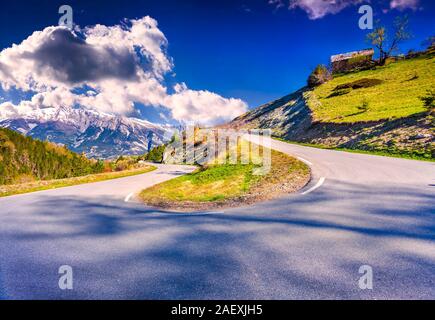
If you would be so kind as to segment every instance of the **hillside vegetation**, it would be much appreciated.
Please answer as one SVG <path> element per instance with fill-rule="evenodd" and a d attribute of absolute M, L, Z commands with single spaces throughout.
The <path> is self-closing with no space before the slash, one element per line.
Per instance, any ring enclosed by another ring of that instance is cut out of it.
<path fill-rule="evenodd" d="M 157 163 L 161 163 L 163 160 L 163 156 L 165 149 L 165 145 L 161 145 L 151 149 L 150 151 L 140 158 L 143 160 Z"/>
<path fill-rule="evenodd" d="M 0 128 L 0 185 L 21 183 L 36 180 L 60 179 L 104 172 L 104 164 L 102 161 L 90 160 L 83 156 L 72 152 L 64 147 L 48 142 L 44 142 L 27 137 L 8 129 L 4 129 Z"/>
<path fill-rule="evenodd" d="M 318 147 L 360 151 L 385 155 L 435 161 L 434 133 L 435 71 L 435 60 L 433 51 L 428 51 L 415 58 L 397 61 L 383 66 L 378 66 L 368 70 L 351 72 L 346 74 L 336 75 L 330 80 L 314 88 L 303 88 L 282 98 L 263 105 L 235 119 L 224 127 L 240 129 L 265 128 L 272 129 L 273 136 L 293 142 L 306 144 Z"/>
<path fill-rule="evenodd" d="M 336 76 L 331 80 L 315 88 L 308 98 L 308 105 L 313 113 L 314 121 L 341 123 L 350 123 L 402 118 L 427 111 L 427 107 L 422 103 L 421 98 L 425 96 L 427 92 L 435 87 L 435 57 L 423 56 L 418 58 L 403 60 L 373 69 Z"/>
<path fill-rule="evenodd" d="M 3 197 L 13 195 L 58 188 L 66 187 L 80 184 L 91 183 L 120 178 L 147 173 L 156 169 L 156 167 L 149 165 L 144 165 L 137 168 L 122 171 L 108 172 L 62 179 L 44 180 L 39 180 L 25 183 L 5 185 L 0 185 L 0 197 Z"/>

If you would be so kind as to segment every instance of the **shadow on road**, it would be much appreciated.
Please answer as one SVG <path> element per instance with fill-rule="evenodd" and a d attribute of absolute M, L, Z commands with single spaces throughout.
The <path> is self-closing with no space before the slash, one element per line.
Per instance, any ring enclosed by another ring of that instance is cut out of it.
<path fill-rule="evenodd" d="M 330 181 L 329 189 L 321 189 L 307 196 L 293 195 L 254 206 L 228 210 L 225 214 L 189 215 L 158 211 L 135 204 L 128 204 L 105 198 L 91 199 L 55 196 L 39 196 L 19 200 L 20 207 L 15 207 L 13 198 L 1 216 L 0 298 L 2 291 L 14 297 L 47 298 L 119 298 L 174 299 L 217 298 L 226 299 L 241 298 L 245 299 L 334 298 L 435 298 L 434 280 L 435 260 L 435 210 L 433 191 L 429 188 L 414 189 L 403 186 L 392 189 L 381 186 L 368 190 L 356 184 L 340 184 Z M 57 287 L 57 267 L 66 263 L 75 268 L 76 288 L 71 292 L 62 292 Z M 370 292 L 358 290 L 358 267 L 363 264 L 373 265 L 376 276 L 376 288 Z"/>

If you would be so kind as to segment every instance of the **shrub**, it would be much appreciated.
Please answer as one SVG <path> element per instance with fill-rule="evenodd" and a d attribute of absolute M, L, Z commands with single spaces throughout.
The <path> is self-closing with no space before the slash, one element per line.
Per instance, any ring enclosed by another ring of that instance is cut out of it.
<path fill-rule="evenodd" d="M 435 108 L 435 91 L 434 89 L 430 89 L 426 91 L 426 96 L 420 97 L 420 99 L 423 103 L 425 107 L 432 109 Z"/>
<path fill-rule="evenodd" d="M 367 99 L 365 97 L 362 101 L 361 105 L 357 107 L 360 112 L 365 112 L 367 111 L 369 107 L 369 103 Z"/>
<path fill-rule="evenodd" d="M 131 164 L 129 160 L 120 160 L 116 162 L 115 166 L 115 170 L 118 171 L 123 171 L 129 169 L 131 166 Z"/>
<path fill-rule="evenodd" d="M 106 173 L 111 172 L 114 170 L 114 163 L 112 161 L 106 160 L 102 162 L 102 172 Z"/>
<path fill-rule="evenodd" d="M 145 154 L 144 160 L 153 162 L 157 163 L 161 163 L 163 160 L 163 155 L 165 150 L 165 146 L 163 145 L 151 149 L 146 155 Z"/>
<path fill-rule="evenodd" d="M 309 87 L 315 87 L 327 82 L 328 81 L 332 79 L 332 77 L 331 73 L 328 68 L 324 65 L 318 65 L 309 76 L 307 82 Z"/>

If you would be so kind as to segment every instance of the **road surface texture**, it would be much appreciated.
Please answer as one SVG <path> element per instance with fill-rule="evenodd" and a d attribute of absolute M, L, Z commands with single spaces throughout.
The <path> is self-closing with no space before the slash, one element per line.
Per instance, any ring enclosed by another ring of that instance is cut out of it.
<path fill-rule="evenodd" d="M 214 212 L 183 214 L 158 211 L 132 201 L 125 203 L 125 197 L 139 187 L 152 184 L 159 175 L 180 174 L 180 169 L 161 167 L 156 171 L 141 176 L 0 199 L 0 299 L 120 299 L 395 299 L 435 299 L 435 168 L 433 163 L 316 149 L 272 141 L 273 148 L 299 157 L 311 165 L 314 179 L 304 190 L 278 199 L 246 207 Z M 58 268 L 66 264 L 73 268 L 73 290 L 60 290 Z M 373 271 L 373 289 L 359 289 L 359 267 L 369 265 Z"/>

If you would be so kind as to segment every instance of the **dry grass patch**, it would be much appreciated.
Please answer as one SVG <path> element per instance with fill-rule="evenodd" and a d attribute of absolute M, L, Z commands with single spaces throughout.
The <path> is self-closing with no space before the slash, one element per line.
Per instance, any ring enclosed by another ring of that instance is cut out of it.
<path fill-rule="evenodd" d="M 2 197 L 32 192 L 65 187 L 76 185 L 96 182 L 120 178 L 142 174 L 155 170 L 156 167 L 149 165 L 135 169 L 122 171 L 97 174 L 63 179 L 49 180 L 42 180 L 19 184 L 9 185 L 0 185 L 0 197 Z"/>

